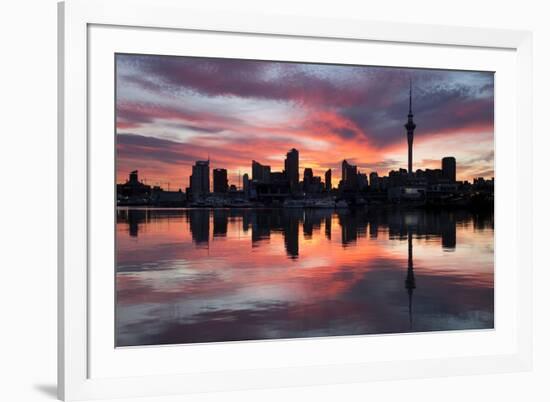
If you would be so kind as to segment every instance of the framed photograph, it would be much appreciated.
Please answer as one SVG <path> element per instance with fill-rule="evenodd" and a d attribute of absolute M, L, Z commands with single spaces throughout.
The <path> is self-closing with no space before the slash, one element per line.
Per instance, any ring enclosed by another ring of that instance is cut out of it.
<path fill-rule="evenodd" d="M 59 4 L 59 395 L 63 400 L 152 396 L 185 393 L 528 370 L 531 365 L 531 34 L 527 32 L 360 21 L 323 20 L 292 16 L 219 14 L 186 8 L 179 1 L 71 0 Z"/>

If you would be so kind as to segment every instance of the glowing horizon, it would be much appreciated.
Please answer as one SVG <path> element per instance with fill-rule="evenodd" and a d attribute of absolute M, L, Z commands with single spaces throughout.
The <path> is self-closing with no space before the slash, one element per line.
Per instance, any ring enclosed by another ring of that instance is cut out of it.
<path fill-rule="evenodd" d="M 286 152 L 294 147 L 300 151 L 300 178 L 307 166 L 324 181 L 324 171 L 332 168 L 332 185 L 336 186 L 341 177 L 340 166 L 344 158 L 367 174 L 373 171 L 385 176 L 388 171 L 406 167 L 406 133 L 404 127 L 408 110 L 409 78 L 413 83 L 413 111 L 416 124 L 413 169 L 440 168 L 442 157 L 455 156 L 457 163 L 457 181 L 494 176 L 493 149 L 494 82 L 492 73 L 379 67 L 315 64 L 246 60 L 165 56 L 117 55 L 116 131 L 117 135 L 117 182 L 124 182 L 131 170 L 138 170 L 147 183 L 186 189 L 194 161 L 210 159 L 210 167 L 227 169 L 230 184 L 239 185 L 238 173 L 251 175 L 251 160 L 270 166 L 272 171 L 282 171 Z"/>

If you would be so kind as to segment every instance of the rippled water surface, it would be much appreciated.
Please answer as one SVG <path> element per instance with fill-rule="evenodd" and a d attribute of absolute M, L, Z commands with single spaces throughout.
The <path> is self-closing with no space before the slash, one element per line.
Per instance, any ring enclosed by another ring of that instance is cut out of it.
<path fill-rule="evenodd" d="M 121 346 L 187 343 L 244 340 L 493 328 L 493 215 L 456 211 L 431 212 L 422 210 L 398 211 L 270 209 L 183 209 L 165 210 L 120 208 L 117 212 L 117 271 L 116 345 Z"/>

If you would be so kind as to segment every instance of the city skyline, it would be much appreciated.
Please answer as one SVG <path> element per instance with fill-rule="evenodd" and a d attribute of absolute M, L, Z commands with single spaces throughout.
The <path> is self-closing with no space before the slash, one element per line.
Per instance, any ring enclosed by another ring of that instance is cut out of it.
<path fill-rule="evenodd" d="M 323 177 L 330 168 L 333 185 L 342 178 L 341 164 L 345 159 L 364 173 L 376 172 L 384 176 L 391 170 L 407 167 L 407 141 L 404 126 L 409 108 L 410 82 L 414 93 L 414 118 L 419 127 L 415 131 L 413 170 L 440 168 L 442 157 L 456 156 L 457 180 L 471 180 L 475 177 L 493 177 L 493 73 L 354 66 L 347 66 L 160 56 L 117 55 L 117 182 L 124 181 L 129 171 L 137 169 L 149 183 L 184 189 L 188 187 L 193 163 L 198 160 L 209 160 L 211 169 L 227 169 L 228 183 L 238 185 L 244 173 L 252 177 L 251 160 L 270 166 L 272 171 L 284 171 L 285 154 L 293 147 L 300 150 L 300 178 L 306 168 L 311 168 L 314 176 Z"/>

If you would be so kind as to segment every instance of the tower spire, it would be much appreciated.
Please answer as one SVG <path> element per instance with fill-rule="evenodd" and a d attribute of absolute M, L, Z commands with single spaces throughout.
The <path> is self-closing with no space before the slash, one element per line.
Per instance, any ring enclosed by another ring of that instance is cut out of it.
<path fill-rule="evenodd" d="M 409 78 L 410 82 L 409 99 L 409 115 L 412 115 L 412 78 Z"/>
<path fill-rule="evenodd" d="M 404 126 L 406 130 L 407 134 L 408 152 L 408 173 L 411 174 L 413 173 L 413 148 L 414 132 L 416 125 L 413 120 L 412 107 L 412 79 L 410 79 L 409 96 L 409 112 L 407 118 L 407 122 Z"/>

